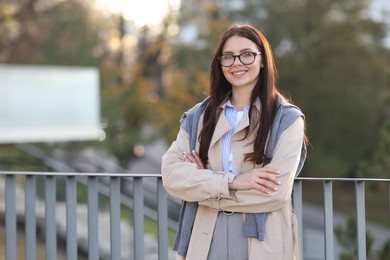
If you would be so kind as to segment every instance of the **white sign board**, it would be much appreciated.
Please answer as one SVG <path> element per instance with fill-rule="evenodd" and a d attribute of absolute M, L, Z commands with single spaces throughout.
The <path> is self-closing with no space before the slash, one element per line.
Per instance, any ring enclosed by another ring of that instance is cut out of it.
<path fill-rule="evenodd" d="M 100 115 L 99 73 L 96 68 L 84 67 L 45 66 L 27 65 L 18 65 L 0 64 L 0 143 L 50 142 L 97 140 L 103 137 L 105 133 L 101 130 Z"/>

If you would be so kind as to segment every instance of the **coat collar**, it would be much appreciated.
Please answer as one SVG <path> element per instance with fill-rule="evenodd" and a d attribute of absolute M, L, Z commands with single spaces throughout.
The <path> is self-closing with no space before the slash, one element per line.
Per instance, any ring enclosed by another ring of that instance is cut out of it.
<path fill-rule="evenodd" d="M 226 109 L 228 99 L 225 99 L 223 103 L 219 108 L 219 112 L 218 110 L 219 115 L 212 139 L 210 143 L 210 148 L 214 145 L 221 139 L 223 135 L 230 131 L 231 127 L 226 117 L 225 116 L 224 110 Z M 249 118 L 248 113 L 242 120 L 237 127 L 235 131 L 236 132 L 238 132 L 244 129 L 249 126 Z M 260 115 L 261 107 L 261 103 L 259 98 L 251 105 L 256 109 L 257 113 L 256 114 Z M 259 116 L 254 117 L 259 119 Z"/>

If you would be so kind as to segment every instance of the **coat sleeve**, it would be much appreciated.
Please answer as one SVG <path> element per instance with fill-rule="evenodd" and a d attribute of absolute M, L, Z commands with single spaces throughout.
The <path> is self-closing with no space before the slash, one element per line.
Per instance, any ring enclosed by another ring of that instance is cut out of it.
<path fill-rule="evenodd" d="M 167 151 L 162 157 L 162 167 L 161 165 L 162 178 L 164 187 L 171 196 L 187 201 L 219 200 L 222 198 L 230 198 L 230 192 L 228 188 L 228 183 L 232 182 L 234 178 L 233 174 L 215 171 L 208 169 L 198 169 L 194 163 L 189 163 L 184 161 L 182 156 L 184 151 L 189 152 L 189 134 L 182 128 L 181 128 L 176 139 Z"/>
<path fill-rule="evenodd" d="M 256 190 L 240 190 L 235 192 L 235 199 L 221 199 L 218 203 L 219 209 L 227 211 L 232 211 L 248 213 L 254 213 L 269 212 L 277 210 L 281 208 L 291 200 L 292 189 L 293 187 L 295 175 L 300 159 L 304 135 L 304 120 L 300 117 L 282 133 L 275 148 L 272 160 L 266 167 L 272 168 L 282 171 L 277 177 L 282 184 L 277 186 L 278 190 L 269 194 L 265 194 Z M 198 204 L 214 208 L 217 203 L 216 203 L 211 200 L 200 201 Z"/>

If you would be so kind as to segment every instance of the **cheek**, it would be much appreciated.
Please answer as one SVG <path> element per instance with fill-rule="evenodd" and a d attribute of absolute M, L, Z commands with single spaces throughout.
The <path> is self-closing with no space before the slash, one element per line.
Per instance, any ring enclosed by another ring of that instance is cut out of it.
<path fill-rule="evenodd" d="M 222 70 L 222 72 L 226 80 L 227 79 L 228 80 L 230 74 L 227 68 L 223 67 Z"/>

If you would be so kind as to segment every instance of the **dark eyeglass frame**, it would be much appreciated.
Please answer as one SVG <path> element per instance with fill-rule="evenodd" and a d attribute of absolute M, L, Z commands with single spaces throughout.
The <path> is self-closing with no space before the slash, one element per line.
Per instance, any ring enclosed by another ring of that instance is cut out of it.
<path fill-rule="evenodd" d="M 261 51 L 257 52 L 246 51 L 236 55 L 230 54 L 222 55 L 218 57 L 219 63 L 224 67 L 231 67 L 234 63 L 236 59 L 237 57 L 241 63 L 245 65 L 249 65 L 253 63 L 256 59 L 257 54 L 258 55 L 261 55 L 262 53 Z M 247 63 L 243 62 L 241 58 L 243 54 L 247 54 L 250 53 L 254 55 L 253 57 L 253 61 L 249 63 Z M 228 55 L 229 55 L 233 57 L 233 60 L 231 64 L 229 65 L 223 65 L 222 62 L 222 57 Z"/>

